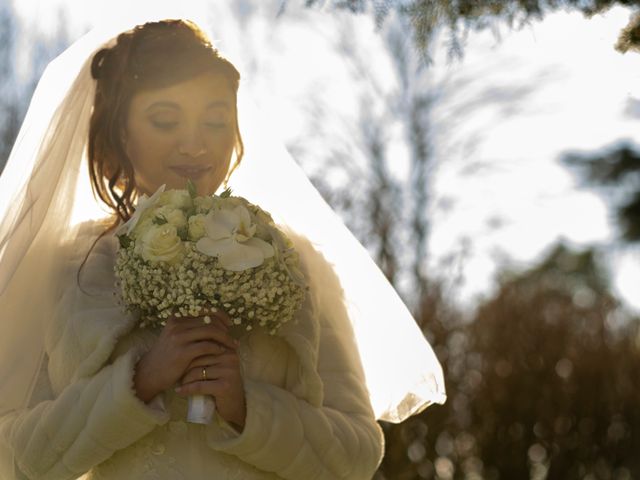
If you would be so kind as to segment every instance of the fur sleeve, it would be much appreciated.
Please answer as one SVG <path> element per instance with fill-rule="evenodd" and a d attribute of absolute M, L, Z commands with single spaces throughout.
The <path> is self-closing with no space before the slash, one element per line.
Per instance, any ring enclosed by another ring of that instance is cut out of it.
<path fill-rule="evenodd" d="M 245 378 L 247 416 L 243 432 L 239 434 L 229 426 L 223 429 L 207 428 L 207 441 L 211 447 L 235 455 L 260 469 L 275 473 L 285 479 L 338 479 L 363 480 L 372 478 L 383 456 L 384 439 L 381 427 L 377 424 L 370 402 L 358 353 L 338 280 L 331 267 L 319 253 L 304 239 L 296 238 L 294 242 L 304 261 L 305 272 L 310 280 L 311 309 L 306 321 L 298 325 L 298 335 L 291 331 L 285 333 L 291 344 L 295 338 L 304 338 L 295 349 L 302 358 L 301 367 L 313 370 L 301 373 L 309 380 L 306 397 L 278 386 L 257 380 Z"/>

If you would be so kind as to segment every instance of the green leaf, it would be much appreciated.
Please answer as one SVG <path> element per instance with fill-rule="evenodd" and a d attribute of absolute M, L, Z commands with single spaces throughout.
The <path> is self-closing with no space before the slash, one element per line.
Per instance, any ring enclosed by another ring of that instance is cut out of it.
<path fill-rule="evenodd" d="M 221 198 L 226 198 L 230 197 L 232 193 L 232 189 L 229 187 L 223 191 L 220 195 Z"/>
<path fill-rule="evenodd" d="M 159 214 L 161 215 L 156 215 L 152 221 L 153 224 L 160 225 L 167 224 L 168 222 L 168 220 L 163 216 L 165 215 Z"/>
<path fill-rule="evenodd" d="M 196 198 L 197 196 L 197 189 L 195 185 L 190 178 L 189 180 L 188 178 L 187 185 L 187 189 L 192 199 Z"/>
<path fill-rule="evenodd" d="M 118 235 L 119 243 L 121 248 L 127 249 L 130 245 L 132 241 L 126 234 L 121 234 L 123 235 Z"/>
<path fill-rule="evenodd" d="M 195 206 L 192 206 L 186 211 L 186 215 L 187 219 L 197 214 L 197 211 Z"/>
<path fill-rule="evenodd" d="M 177 234 L 182 241 L 187 241 L 188 239 L 188 227 L 186 226 L 184 226 L 177 229 Z"/>

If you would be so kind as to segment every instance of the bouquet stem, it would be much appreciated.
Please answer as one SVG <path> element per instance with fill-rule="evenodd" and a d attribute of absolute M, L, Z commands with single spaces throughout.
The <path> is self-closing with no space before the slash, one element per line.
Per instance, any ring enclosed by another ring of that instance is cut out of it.
<path fill-rule="evenodd" d="M 187 421 L 192 423 L 207 424 L 211 423 L 212 418 L 215 411 L 215 402 L 213 397 L 209 395 L 203 395 L 200 394 L 196 395 L 188 396 L 188 404 Z"/>

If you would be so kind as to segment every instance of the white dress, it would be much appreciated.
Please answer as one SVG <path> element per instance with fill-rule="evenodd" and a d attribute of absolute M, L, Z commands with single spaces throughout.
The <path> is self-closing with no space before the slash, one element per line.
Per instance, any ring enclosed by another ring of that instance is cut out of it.
<path fill-rule="evenodd" d="M 242 339 L 239 346 L 247 405 L 246 425 L 241 435 L 217 415 L 210 425 L 186 423 L 187 400 L 168 390 L 145 405 L 133 392 L 133 368 L 138 358 L 152 345 L 155 333 L 137 328 L 133 316 L 123 313 L 114 296 L 113 267 L 118 240 L 111 233 L 98 241 L 83 270 L 80 290 L 75 283 L 77 268 L 100 227 L 91 223 L 73 250 L 59 304 L 45 337 L 48 363 L 40 375 L 36 396 L 27 410 L 0 418 L 0 440 L 8 443 L 14 451 L 20 478 L 43 479 L 74 479 L 84 476 L 88 480 L 269 479 L 371 479 L 381 460 L 384 449 L 384 436 L 371 407 L 353 335 L 341 298 L 341 290 L 331 268 L 304 238 L 290 236 L 299 252 L 304 272 L 314 262 L 314 278 L 309 278 L 311 290 L 295 324 L 287 324 L 276 337 L 254 330 Z M 333 315 L 330 328 L 326 315 Z"/>

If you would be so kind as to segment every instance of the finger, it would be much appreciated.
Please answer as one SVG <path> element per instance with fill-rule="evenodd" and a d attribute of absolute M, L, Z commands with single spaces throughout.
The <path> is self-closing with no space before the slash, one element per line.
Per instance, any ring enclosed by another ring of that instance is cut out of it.
<path fill-rule="evenodd" d="M 190 358 L 190 362 L 195 358 L 205 355 L 220 355 L 228 351 L 226 347 L 216 342 L 210 341 L 201 341 L 193 342 L 187 345 L 186 349 L 186 353 Z"/>
<path fill-rule="evenodd" d="M 226 379 L 230 379 L 237 375 L 237 370 L 230 368 L 218 366 L 207 366 L 206 369 L 206 377 L 203 376 L 203 367 L 199 367 L 191 370 L 184 375 L 181 380 L 181 384 L 187 384 L 204 381 Z"/>
<path fill-rule="evenodd" d="M 179 334 L 179 340 L 182 342 L 187 343 L 204 340 L 212 340 L 221 344 L 231 349 L 236 349 L 238 344 L 236 340 L 228 334 L 228 332 L 213 324 L 201 325 L 187 330 Z"/>
<path fill-rule="evenodd" d="M 234 368 L 240 366 L 240 358 L 237 351 L 229 351 L 217 356 L 215 362 L 210 365 L 225 367 L 230 367 Z"/>
<path fill-rule="evenodd" d="M 201 317 L 202 323 L 207 324 L 213 324 L 218 326 L 226 331 L 228 331 L 229 326 L 226 322 L 221 314 L 215 314 L 211 315 L 205 315 Z"/>
<path fill-rule="evenodd" d="M 230 365 L 223 365 L 218 364 L 195 368 L 186 373 L 184 377 L 190 381 L 195 381 L 224 378 L 230 377 L 238 373 L 238 369 Z M 206 379 L 203 375 L 203 369 L 206 369 Z"/>
<path fill-rule="evenodd" d="M 217 311 L 218 316 L 223 322 L 227 327 L 231 327 L 233 324 L 233 322 L 230 316 L 226 311 L 222 310 L 218 310 L 218 313 Z"/>
<path fill-rule="evenodd" d="M 179 384 L 182 385 L 188 384 L 196 382 L 218 380 L 220 377 L 220 372 L 212 366 L 206 366 L 204 367 L 198 367 L 190 370 L 185 373 L 180 379 Z M 206 376 L 203 375 L 203 369 L 206 369 Z"/>
<path fill-rule="evenodd" d="M 221 358 L 225 356 L 225 354 L 221 354 L 219 355 L 205 355 L 195 358 L 188 366 L 185 370 L 186 371 L 194 368 L 219 364 Z"/>
<path fill-rule="evenodd" d="M 211 380 L 194 382 L 181 385 L 175 388 L 176 393 L 181 396 L 187 396 L 200 394 L 205 395 L 211 395 L 215 397 L 219 396 L 223 396 L 227 394 L 230 388 L 230 382 L 225 379 L 220 379 L 216 380 Z"/>
<path fill-rule="evenodd" d="M 206 324 L 207 322 L 206 316 L 213 320 L 218 321 L 223 326 L 228 329 L 233 323 L 230 316 L 223 310 L 218 310 L 205 313 L 201 316 Z"/>
<path fill-rule="evenodd" d="M 169 329 L 178 332 L 199 326 L 203 325 L 205 323 L 201 317 L 183 317 L 179 318 L 171 317 L 167 319 L 165 329 Z"/>
<path fill-rule="evenodd" d="M 202 367 L 207 367 L 209 372 L 209 367 L 217 366 L 230 367 L 238 367 L 240 364 L 240 359 L 236 353 L 228 351 L 219 355 L 204 355 L 193 360 L 185 370 L 187 372 L 192 369 L 202 369 Z"/>

